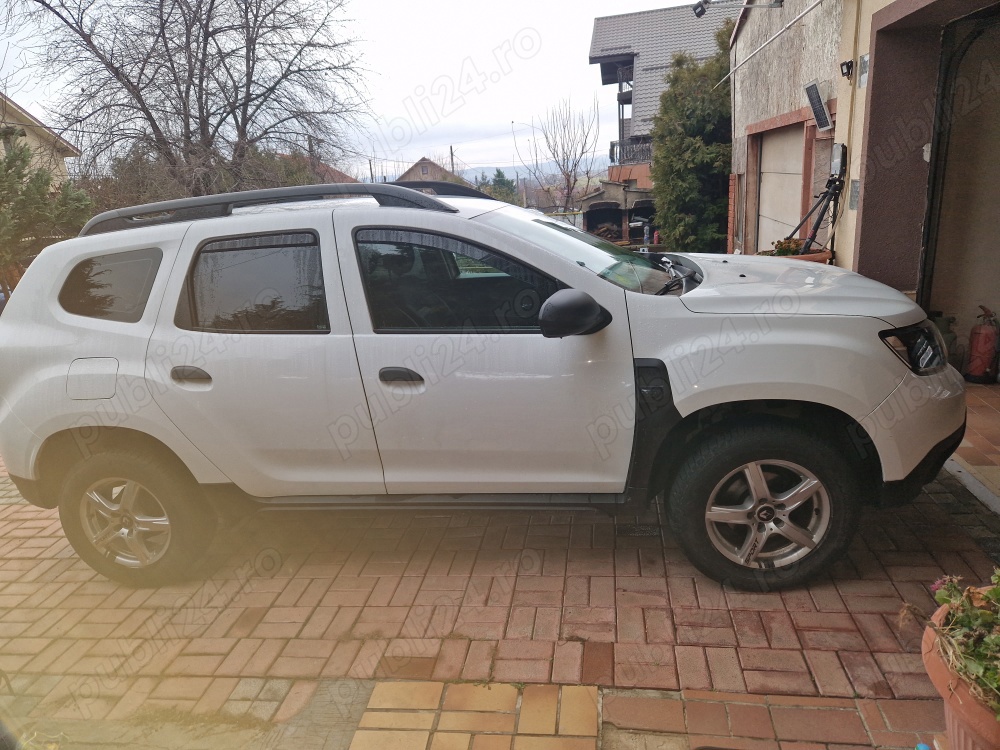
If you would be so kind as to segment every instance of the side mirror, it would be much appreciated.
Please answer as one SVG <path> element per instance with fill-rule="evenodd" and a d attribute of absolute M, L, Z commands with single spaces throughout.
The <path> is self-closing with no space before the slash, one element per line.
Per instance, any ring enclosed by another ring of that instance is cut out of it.
<path fill-rule="evenodd" d="M 543 336 L 547 338 L 562 338 L 568 336 L 593 333 L 607 326 L 611 321 L 611 315 L 603 308 L 587 293 L 572 289 L 563 289 L 556 292 L 544 302 L 539 314 L 539 323 Z"/>

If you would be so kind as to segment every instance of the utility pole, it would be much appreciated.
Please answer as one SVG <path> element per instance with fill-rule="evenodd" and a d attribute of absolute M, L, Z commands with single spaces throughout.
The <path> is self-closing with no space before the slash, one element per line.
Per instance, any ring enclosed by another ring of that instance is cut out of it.
<path fill-rule="evenodd" d="M 373 163 L 371 159 L 369 159 L 370 174 L 371 178 L 371 182 L 374 183 L 375 181 L 373 165 Z"/>
<path fill-rule="evenodd" d="M 455 172 L 454 153 L 454 151 L 453 146 L 450 146 L 450 153 L 451 171 L 454 175 Z"/>

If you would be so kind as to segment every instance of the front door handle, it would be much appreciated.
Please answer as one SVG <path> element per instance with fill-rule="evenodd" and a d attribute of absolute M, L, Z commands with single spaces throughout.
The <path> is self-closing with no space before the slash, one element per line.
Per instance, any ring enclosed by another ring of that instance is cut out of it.
<path fill-rule="evenodd" d="M 424 383 L 422 376 L 416 372 L 406 367 L 384 367 L 379 372 L 379 378 L 382 382 L 391 383 L 395 382 L 410 383 Z"/>
<path fill-rule="evenodd" d="M 194 382 L 207 384 L 211 382 L 212 378 L 207 372 L 200 368 L 191 366 L 178 366 L 171 369 L 170 375 L 172 380 L 179 382 Z"/>

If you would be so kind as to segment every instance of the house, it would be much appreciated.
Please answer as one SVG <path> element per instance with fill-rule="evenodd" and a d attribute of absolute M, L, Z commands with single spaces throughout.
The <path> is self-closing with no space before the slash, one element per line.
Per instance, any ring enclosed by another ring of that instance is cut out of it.
<path fill-rule="evenodd" d="M 997 208 L 1000 161 L 1000 6 L 995 0 L 785 0 L 783 8 L 743 10 L 731 42 L 734 141 L 731 182 L 730 252 L 758 253 L 795 228 L 828 178 L 834 143 L 846 146 L 847 166 L 843 199 L 831 233 L 827 228 L 819 238 L 834 248 L 836 265 L 858 271 L 908 294 L 928 311 L 937 310 L 955 318 L 959 343 L 966 341 L 981 304 L 1000 308 L 1000 276 L 996 240 L 1000 233 L 1000 212 Z M 815 101 L 810 104 L 805 87 L 812 82 Z M 821 101 L 829 112 L 829 128 L 824 120 Z"/>
<path fill-rule="evenodd" d="M 295 153 L 293 154 L 279 154 L 280 158 L 294 168 L 309 172 L 321 183 L 326 184 L 359 183 L 357 179 L 336 168 L 305 154 Z"/>
<path fill-rule="evenodd" d="M 616 206 L 609 205 L 617 199 L 624 200 L 625 192 L 638 193 L 633 200 L 651 207 L 651 137 L 654 119 L 659 111 L 660 94 L 666 89 L 665 79 L 675 55 L 684 52 L 701 62 L 717 52 L 715 34 L 725 19 L 736 17 L 738 10 L 731 7 L 712 8 L 711 18 L 696 18 L 689 5 L 595 18 L 588 62 L 600 65 L 601 84 L 616 86 L 618 117 L 616 137 L 610 144 L 608 181 L 616 185 L 597 191 L 584 201 L 585 228 L 607 224 L 616 210 L 624 235 L 627 231 L 633 205 L 623 202 Z M 600 215 L 595 214 L 588 219 L 587 211 L 599 211 Z"/>
<path fill-rule="evenodd" d="M 400 175 L 396 181 L 442 181 L 453 182 L 472 187 L 470 183 L 463 178 L 444 168 L 430 159 L 423 157 Z"/>
<path fill-rule="evenodd" d="M 582 228 L 587 231 L 613 241 L 624 242 L 642 242 L 643 228 L 628 226 L 632 222 L 640 218 L 652 223 L 655 212 L 655 208 L 650 189 L 635 186 L 626 182 L 607 180 L 602 180 L 598 189 L 583 197 L 583 217 Z"/>
<path fill-rule="evenodd" d="M 19 135 L 23 132 L 23 138 L 34 154 L 33 166 L 49 169 L 54 174 L 54 182 L 60 183 L 66 180 L 68 176 L 65 159 L 80 156 L 80 151 L 56 132 L 48 127 L 8 97 L 0 92 L 0 129 L 10 129 Z M 5 147 L 0 143 L 0 149 Z"/>

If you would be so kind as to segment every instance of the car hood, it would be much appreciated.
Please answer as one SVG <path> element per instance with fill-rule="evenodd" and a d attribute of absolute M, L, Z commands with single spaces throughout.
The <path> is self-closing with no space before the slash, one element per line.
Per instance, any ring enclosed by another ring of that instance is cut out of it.
<path fill-rule="evenodd" d="M 910 325 L 926 317 L 921 308 L 903 294 L 885 285 L 850 271 L 813 262 L 776 257 L 700 254 L 690 254 L 683 257 L 690 258 L 702 271 L 704 280 L 697 288 L 682 295 L 681 301 L 691 312 L 723 314 L 834 315 L 861 316 L 879 318 L 895 326 Z"/>

